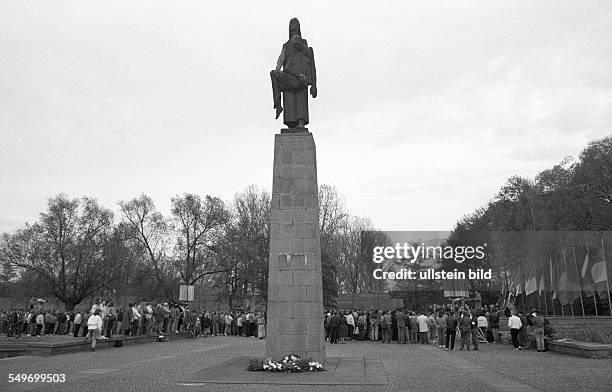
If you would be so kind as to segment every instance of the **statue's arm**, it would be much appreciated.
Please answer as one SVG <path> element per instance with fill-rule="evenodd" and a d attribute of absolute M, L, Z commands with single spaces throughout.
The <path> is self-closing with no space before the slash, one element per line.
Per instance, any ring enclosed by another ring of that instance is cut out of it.
<path fill-rule="evenodd" d="M 313 98 L 316 98 L 317 94 L 317 90 L 316 83 L 317 85 L 316 69 L 313 48 L 309 46 L 308 50 L 308 54 L 310 58 L 311 62 L 311 87 L 310 91 Z"/>
<path fill-rule="evenodd" d="M 285 60 L 286 54 L 285 45 L 283 45 L 282 50 L 278 58 L 276 66 L 276 71 L 280 71 L 283 64 Z"/>

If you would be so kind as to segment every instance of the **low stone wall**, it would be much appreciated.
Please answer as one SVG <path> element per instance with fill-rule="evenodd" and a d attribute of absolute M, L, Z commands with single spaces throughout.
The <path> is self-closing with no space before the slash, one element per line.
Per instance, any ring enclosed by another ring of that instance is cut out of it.
<path fill-rule="evenodd" d="M 546 347 L 551 351 L 574 356 L 578 356 L 588 358 L 601 359 L 612 358 L 612 344 L 598 344 L 575 341 L 568 340 L 566 341 L 552 341 Z"/>
<path fill-rule="evenodd" d="M 403 307 L 403 302 L 401 298 L 393 298 L 387 293 L 382 293 L 380 294 L 347 294 L 341 295 L 336 298 L 336 308 L 341 310 L 356 309 L 394 309 Z"/>
<path fill-rule="evenodd" d="M 580 331 L 583 331 L 588 328 L 590 329 L 594 328 L 603 330 L 608 329 L 612 329 L 612 317 L 609 316 L 599 317 L 592 316 L 588 317 L 572 317 L 550 316 L 545 316 L 549 320 L 557 335 L 565 336 L 572 335 Z M 507 325 L 508 319 L 504 317 L 500 317 L 500 330 L 508 330 Z"/>
<path fill-rule="evenodd" d="M 612 329 L 612 317 L 607 316 L 605 317 L 547 317 L 557 334 L 564 336 L 565 335 L 572 335 L 588 328 L 589 329 L 595 328 L 596 329 L 608 330 Z"/>

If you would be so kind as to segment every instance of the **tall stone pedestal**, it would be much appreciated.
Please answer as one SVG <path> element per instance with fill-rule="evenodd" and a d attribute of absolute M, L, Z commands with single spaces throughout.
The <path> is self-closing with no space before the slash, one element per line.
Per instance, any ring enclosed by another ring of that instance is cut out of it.
<path fill-rule="evenodd" d="M 322 301 L 322 283 L 319 224 L 318 219 L 318 190 L 316 164 L 316 149 L 312 134 L 303 129 L 285 129 L 275 136 L 272 203 L 267 315 L 266 356 L 279 359 L 286 355 L 295 354 L 321 362 L 325 362 L 325 350 L 324 317 Z"/>

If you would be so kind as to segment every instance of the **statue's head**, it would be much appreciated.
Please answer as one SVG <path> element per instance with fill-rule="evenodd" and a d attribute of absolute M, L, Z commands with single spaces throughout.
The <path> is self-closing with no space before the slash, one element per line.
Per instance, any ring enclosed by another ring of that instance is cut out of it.
<path fill-rule="evenodd" d="M 290 40 L 293 36 L 297 35 L 301 36 L 300 24 L 298 19 L 296 18 L 292 18 L 289 23 L 289 38 Z"/>

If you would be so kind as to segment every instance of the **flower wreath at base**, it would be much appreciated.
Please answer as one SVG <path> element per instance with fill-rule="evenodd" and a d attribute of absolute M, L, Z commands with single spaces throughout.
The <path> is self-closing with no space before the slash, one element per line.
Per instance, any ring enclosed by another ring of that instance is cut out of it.
<path fill-rule="evenodd" d="M 279 362 L 275 361 L 271 358 L 267 358 L 263 360 L 255 359 L 250 360 L 247 370 L 252 371 L 259 371 L 282 372 L 291 373 L 308 372 L 321 371 L 325 370 L 321 363 L 309 359 L 305 359 L 297 355 L 289 355 L 291 356 L 286 356 Z"/>

